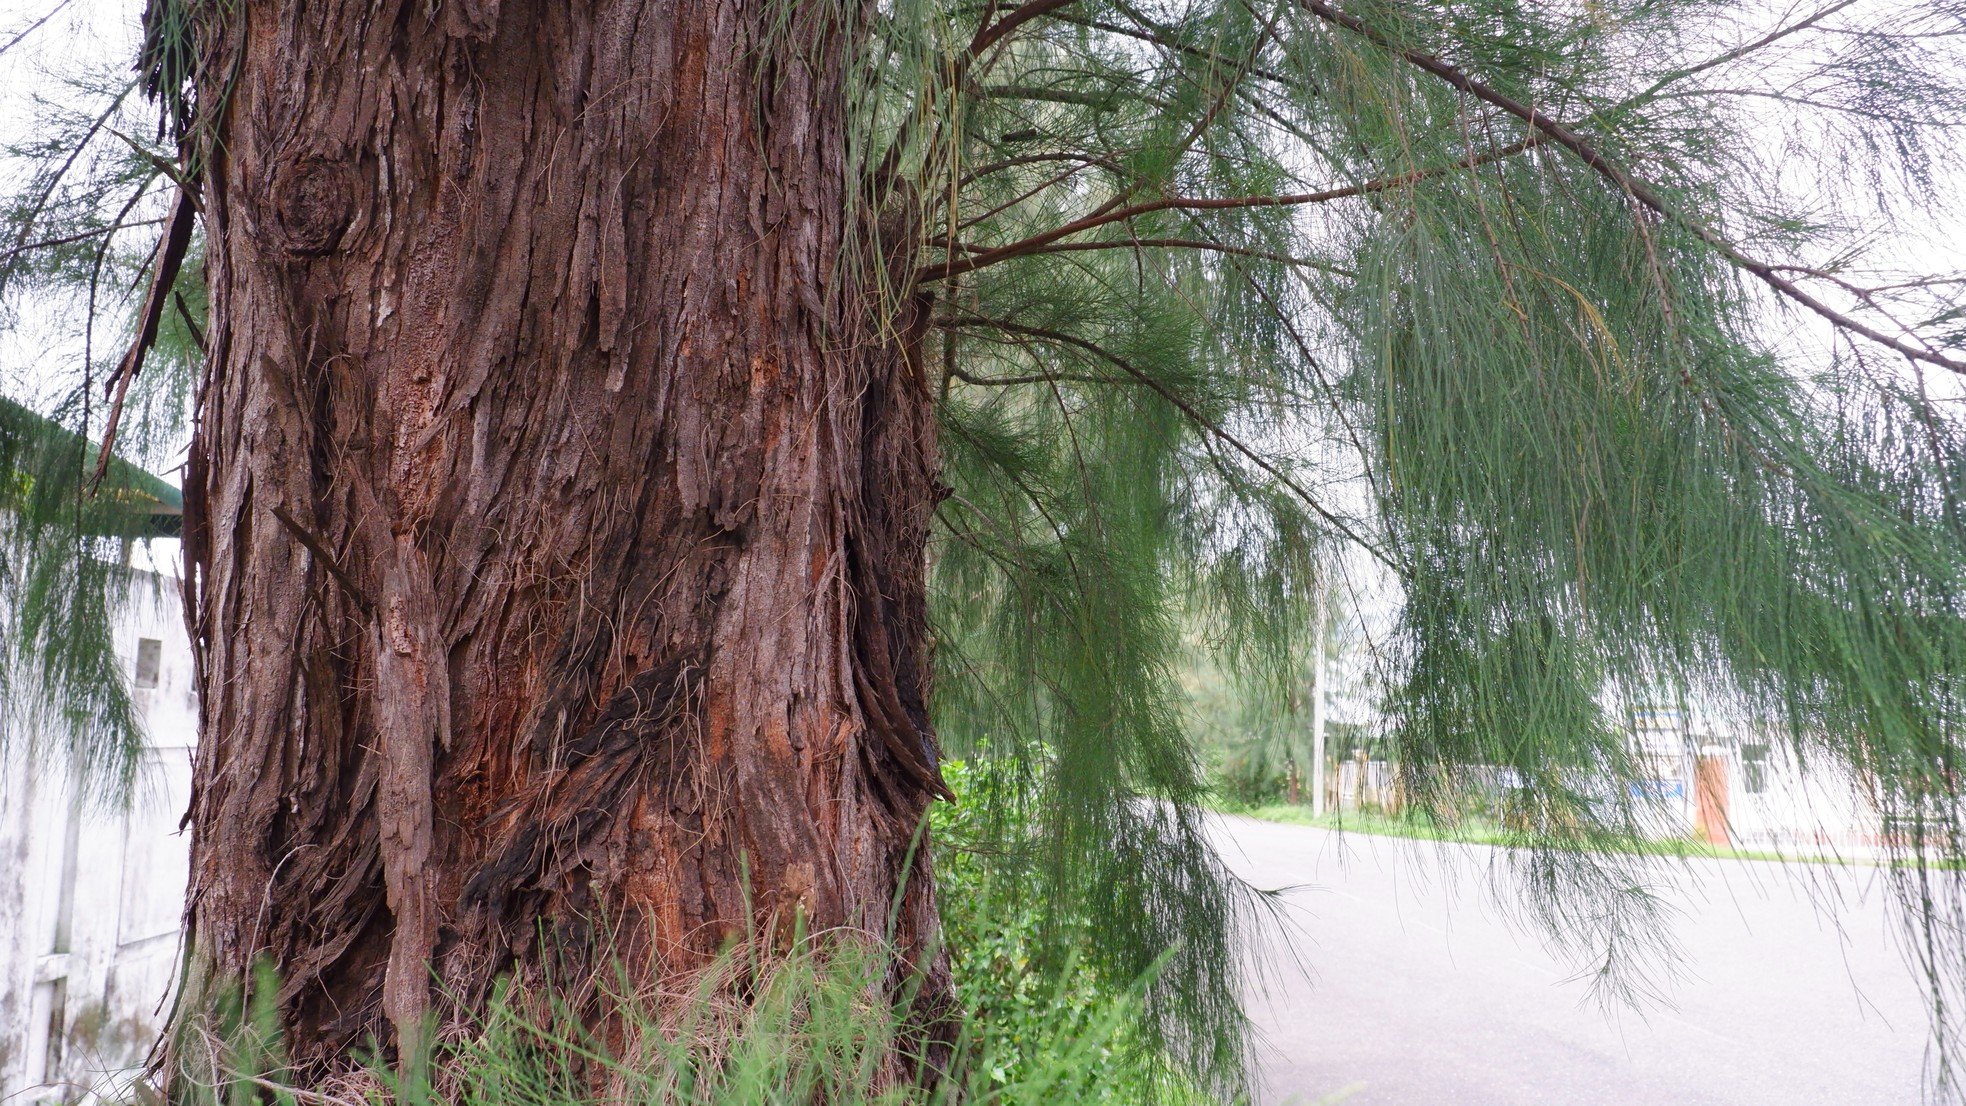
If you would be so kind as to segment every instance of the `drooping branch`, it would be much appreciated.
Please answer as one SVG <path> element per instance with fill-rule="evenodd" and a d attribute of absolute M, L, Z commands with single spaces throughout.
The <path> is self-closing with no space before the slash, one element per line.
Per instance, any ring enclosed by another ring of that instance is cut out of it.
<path fill-rule="evenodd" d="M 1118 90 L 1110 90 L 1103 92 L 1088 92 L 1065 88 L 1014 83 L 1010 84 L 985 86 L 974 90 L 974 94 L 985 99 L 1021 100 L 1054 103 L 1087 107 L 1100 111 L 1112 111 L 1127 95 Z M 1156 107 L 1165 109 L 1169 106 L 1164 102 L 1146 101 Z"/>
<path fill-rule="evenodd" d="M 1010 157 L 981 166 L 964 174 L 957 183 L 960 188 L 995 173 L 1028 165 L 1057 161 L 1071 161 L 1104 167 L 1115 172 L 1121 171 L 1118 164 L 1108 159 L 1075 151 L 1048 151 Z"/>
<path fill-rule="evenodd" d="M 81 137 L 74 142 L 61 165 L 52 173 L 47 175 L 37 196 L 29 205 L 7 257 L 5 266 L 0 266 L 0 293 L 4 293 L 17 268 L 16 259 L 29 240 L 58 187 L 79 161 L 84 151 L 107 126 L 109 121 L 120 108 L 131 87 L 126 85 L 93 121 Z"/>
<path fill-rule="evenodd" d="M 1627 101 L 1622 106 L 1642 103 L 1670 84 L 1712 69 L 1730 64 L 1795 34 L 1811 29 L 1829 17 L 1855 5 L 1859 0 L 1837 0 L 1800 19 L 1780 26 L 1753 40 L 1697 63 L 1674 70 L 1662 76 L 1643 92 Z"/>
<path fill-rule="evenodd" d="M 1072 178 L 1095 164 L 1089 161 L 1077 161 L 1069 168 L 1053 175 L 980 213 L 963 218 L 954 228 L 957 233 L 990 219 L 1008 209 L 1024 202 Z M 958 242 L 943 243 L 943 248 L 948 251 L 964 249 Z"/>
<path fill-rule="evenodd" d="M 1853 103 L 1836 103 L 1783 90 L 1760 88 L 1716 87 L 1710 86 L 1660 92 L 1652 98 L 1661 101 L 1727 97 L 1761 99 L 1817 111 L 1837 113 L 1859 119 L 1932 128 L 1950 128 L 1966 125 L 1966 116 L 1947 117 L 1875 110 Z"/>
<path fill-rule="evenodd" d="M 1306 10 L 1331 25 L 1350 31 L 1464 93 L 1520 119 L 1539 135 L 1571 152 L 1586 165 L 1641 204 L 1694 235 L 1734 265 L 1757 278 L 1780 295 L 1812 311 L 1839 328 L 1862 336 L 1912 359 L 1966 375 L 1966 361 L 1891 336 L 1826 303 L 1781 275 L 1773 265 L 1752 258 L 1714 229 L 1674 205 L 1645 180 L 1616 161 L 1569 126 L 1479 80 L 1437 56 L 1400 45 L 1355 16 L 1343 12 L 1324 0 L 1297 0 Z"/>
<path fill-rule="evenodd" d="M 1059 371 L 1045 369 L 1035 372 L 1010 375 L 983 375 L 964 370 L 952 360 L 944 364 L 944 373 L 949 379 L 984 387 L 1005 387 L 1036 384 L 1068 383 L 1104 386 L 1141 387 L 1142 381 L 1131 376 Z M 950 335 L 967 330 L 973 340 L 1013 346 L 1027 351 L 1043 340 L 1026 335 L 1007 334 L 985 335 L 975 333 L 980 327 L 969 317 L 940 317 L 932 324 Z M 1288 403 L 1301 408 L 1331 409 L 1334 401 L 1326 387 L 1326 396 L 1313 396 L 1277 381 L 1254 379 L 1244 382 L 1249 386 L 1262 389 L 1279 397 L 1271 402 L 1281 405 Z"/>
<path fill-rule="evenodd" d="M 993 2 L 988 5 L 973 38 L 951 61 L 947 79 L 949 87 L 959 89 L 968 85 L 970 71 L 981 56 L 1025 24 L 1072 4 L 1077 0 L 1031 0 L 993 20 L 999 5 Z M 870 179 L 881 186 L 892 180 L 899 167 L 902 151 L 910 145 L 913 130 L 920 122 L 919 117 L 911 116 L 903 124 L 901 130 L 890 139 L 885 153 Z"/>
<path fill-rule="evenodd" d="M 1392 512 L 1385 507 L 1383 495 L 1371 462 L 1372 452 L 1366 448 L 1358 429 L 1347 416 L 1336 388 L 1292 317 L 1268 287 L 1242 266 L 1230 265 L 1229 269 L 1263 302 L 1269 313 L 1292 343 L 1303 363 L 1312 370 L 1322 395 L 1322 404 L 1343 427 L 1363 467 L 1367 483 L 1382 504 L 1382 517 L 1391 517 Z M 1196 232 L 1206 234 L 1207 230 L 1197 222 Z"/>
<path fill-rule="evenodd" d="M 5 54 L 49 22 L 67 7 L 72 0 L 61 0 L 50 9 L 18 32 L 4 44 L 0 44 L 0 56 Z"/>
<path fill-rule="evenodd" d="M 1111 364 L 1158 395 L 1183 416 L 1217 440 L 1243 456 L 1290 491 L 1325 522 L 1390 568 L 1398 568 L 1380 547 L 1357 532 L 1350 524 L 1327 508 L 1297 480 L 1164 384 L 1122 357 L 1089 340 L 1061 331 L 977 315 L 949 316 L 949 324 L 995 329 L 1014 334 L 1022 334 L 1045 341 L 1078 349 Z"/>
<path fill-rule="evenodd" d="M 1273 27 L 1266 27 L 1246 56 L 1232 66 L 1234 72 L 1213 94 L 1210 104 L 1192 124 L 1184 138 L 1176 144 L 1167 159 L 1170 163 L 1178 161 L 1202 137 L 1235 95 L 1245 77 L 1275 33 Z M 1126 210 L 1133 197 L 1146 183 L 1143 178 L 1121 184 L 1104 202 L 1081 222 L 1097 219 L 1115 212 Z M 965 55 L 964 63 L 976 56 L 976 48 L 972 44 L 971 52 Z M 954 256 L 953 242 L 944 247 L 947 254 Z M 1166 110 L 1167 105 L 1148 99 L 1153 106 Z M 1040 4 L 1027 4 L 1026 8 L 1036 8 Z M 978 40 L 982 39 L 983 33 L 979 31 Z M 965 226 L 979 220 L 970 220 Z"/>
<path fill-rule="evenodd" d="M 974 386 L 998 387 L 1060 382 L 1104 385 L 1126 382 L 1119 379 L 1083 374 L 1045 372 L 1002 376 L 985 376 L 974 374 L 953 365 L 946 370 L 952 378 Z"/>
<path fill-rule="evenodd" d="M 1143 20 L 1134 28 L 1100 19 L 1079 17 L 1068 14 L 1060 17 L 1064 21 L 1088 28 L 1129 38 L 1214 65 L 1233 65 L 1233 60 L 1215 51 L 1181 43 L 1172 37 L 1165 29 Z M 1301 89 L 1307 87 L 1303 81 L 1269 67 L 1250 65 L 1246 70 L 1248 74 L 1285 87 Z"/>

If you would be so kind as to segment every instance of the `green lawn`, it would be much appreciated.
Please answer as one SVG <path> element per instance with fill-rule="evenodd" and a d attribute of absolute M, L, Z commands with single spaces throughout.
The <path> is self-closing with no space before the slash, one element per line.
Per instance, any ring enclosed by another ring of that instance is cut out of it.
<path fill-rule="evenodd" d="M 1524 846 L 1531 843 L 1527 835 L 1488 819 L 1471 817 L 1447 826 L 1423 815 L 1391 816 L 1375 812 L 1314 815 L 1309 806 L 1288 804 L 1244 805 L 1219 801 L 1213 806 L 1219 813 L 1239 815 L 1267 821 L 1319 827 L 1344 832 L 1386 837 L 1498 846 Z M 1867 859 L 1718 847 L 1688 838 L 1649 839 L 1621 838 L 1603 844 L 1628 852 L 1660 856 L 1808 863 L 1869 865 L 1875 862 Z"/>

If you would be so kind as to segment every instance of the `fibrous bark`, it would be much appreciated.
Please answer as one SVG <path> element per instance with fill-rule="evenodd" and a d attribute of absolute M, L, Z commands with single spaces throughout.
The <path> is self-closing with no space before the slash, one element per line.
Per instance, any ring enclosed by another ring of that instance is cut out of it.
<path fill-rule="evenodd" d="M 926 304 L 881 311 L 844 164 L 843 18 L 828 5 L 729 0 L 465 0 L 443 3 L 289 2 L 215 6 L 204 35 L 210 359 L 187 482 L 187 599 L 204 691 L 188 919 L 194 970 L 205 979 L 241 976 L 262 956 L 277 966 L 287 1048 L 303 1071 L 333 1071 L 370 1035 L 407 1045 L 427 1014 L 484 996 L 500 973 L 540 976 L 544 958 L 616 957 L 650 982 L 693 969 L 745 933 L 784 934 L 794 918 L 889 937 L 939 990 L 933 891 L 915 832 L 939 783 L 928 701 L 923 545 L 937 490 L 933 412 L 916 353 Z"/>

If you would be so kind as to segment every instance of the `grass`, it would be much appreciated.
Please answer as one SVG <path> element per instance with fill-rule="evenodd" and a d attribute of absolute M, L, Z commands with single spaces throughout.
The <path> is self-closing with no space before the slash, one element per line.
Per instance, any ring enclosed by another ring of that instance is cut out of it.
<path fill-rule="evenodd" d="M 186 1048 L 174 1095 L 189 1106 L 564 1106 L 597 1102 L 631 1102 L 651 1106 L 1044 1106 L 1056 1103 L 1193 1106 L 1220 1100 L 1196 1089 L 1134 1037 L 1137 993 L 1047 997 L 1040 1012 L 1017 1020 L 1013 1031 L 983 1007 L 1015 979 L 970 979 L 961 1018 L 934 1030 L 908 1017 L 907 986 L 896 994 L 887 950 L 861 940 L 814 937 L 785 953 L 761 957 L 734 954 L 701 975 L 693 991 L 660 996 L 611 990 L 597 1012 L 571 1009 L 560 994 L 504 989 L 471 1024 L 449 1027 L 436 1047 L 399 1066 L 380 1059 L 329 1082 L 298 1085 L 286 1065 L 270 996 L 278 982 L 269 970 L 246 994 L 232 993 L 199 1047 Z M 926 1085 L 915 1076 L 925 1062 L 944 1076 Z"/>
<path fill-rule="evenodd" d="M 1394 815 L 1371 811 L 1315 815 L 1308 806 L 1282 803 L 1244 804 L 1220 799 L 1211 805 L 1218 813 L 1238 815 L 1271 822 L 1314 827 L 1373 836 L 1502 847 L 1523 847 L 1531 843 L 1527 836 L 1488 818 L 1470 817 L 1453 824 L 1444 824 L 1422 814 Z M 1874 866 L 1885 862 L 1858 857 L 1783 853 L 1777 851 L 1717 846 L 1690 838 L 1675 837 L 1655 839 L 1630 838 L 1614 843 L 1621 852 L 1662 857 L 1864 866 Z M 1944 862 L 1928 862 L 1942 867 Z"/>
<path fill-rule="evenodd" d="M 619 967 L 594 982 L 599 999 L 571 1003 L 562 990 L 507 987 L 463 1024 L 444 1026 L 435 1045 L 400 1066 L 378 1059 L 322 1086 L 288 1066 L 273 998 L 279 981 L 270 967 L 249 983 L 222 989 L 210 1024 L 189 1028 L 174 1089 L 184 1106 L 565 1106 L 595 1102 L 632 1102 L 644 1106 L 1117 1106 L 1201 1106 L 1235 1097 L 1233 1086 L 1205 1090 L 1146 1029 L 1145 994 L 1154 977 L 1121 979 L 1092 967 L 1082 948 L 1083 920 L 1048 915 L 1017 882 L 1018 870 L 991 864 L 989 853 L 962 847 L 975 832 L 970 807 L 937 808 L 935 831 L 944 846 L 936 868 L 944 934 L 958 1007 L 930 1025 L 910 1015 L 915 981 L 896 971 L 892 950 L 870 935 L 840 932 L 802 936 L 788 949 L 767 952 L 739 947 L 687 984 L 653 995 L 625 985 L 634 974 Z M 987 776 L 953 760 L 945 765 L 951 783 L 968 796 L 989 785 Z M 943 1074 L 925 1083 L 915 1075 L 925 1067 Z"/>

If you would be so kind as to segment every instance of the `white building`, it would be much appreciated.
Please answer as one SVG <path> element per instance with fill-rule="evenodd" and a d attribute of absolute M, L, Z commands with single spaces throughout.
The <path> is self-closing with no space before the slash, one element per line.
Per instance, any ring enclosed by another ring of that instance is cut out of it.
<path fill-rule="evenodd" d="M 1631 712 L 1635 745 L 1654 777 L 1647 782 L 1664 822 L 1657 830 L 1663 836 L 1690 836 L 1742 850 L 1774 852 L 1791 857 L 1871 858 L 1882 851 L 1880 819 L 1872 798 L 1858 776 L 1826 754 L 1803 763 L 1784 735 L 1759 735 L 1752 726 L 1703 718 L 1698 710 L 1656 709 Z"/>
<path fill-rule="evenodd" d="M 1645 836 L 1659 840 L 1691 839 L 1746 852 L 1775 854 L 1792 859 L 1874 860 L 1890 852 L 1874 797 L 1862 778 L 1826 752 L 1805 762 L 1784 736 L 1758 736 L 1753 728 L 1677 708 L 1643 708 L 1629 711 L 1631 741 L 1640 777 L 1606 787 L 1626 787 Z M 1404 802 L 1395 765 L 1385 760 L 1367 760 L 1364 749 L 1334 749 L 1330 802 L 1342 812 L 1395 810 Z M 1498 811 L 1509 806 L 1509 796 L 1525 785 L 1519 774 L 1508 768 L 1473 766 L 1465 769 L 1464 785 Z"/>
<path fill-rule="evenodd" d="M 0 766 L 0 1102 L 73 1101 L 124 1082 L 145 1060 L 168 1010 L 164 1004 L 179 962 L 181 913 L 188 871 L 188 840 L 177 828 L 188 801 L 197 712 L 190 654 L 174 583 L 158 580 L 154 589 L 141 587 L 117 618 L 114 646 L 131 680 L 147 740 L 130 809 L 107 809 L 80 797 L 63 764 L 31 764 L 17 754 Z M 47 726 L 9 709 L 0 725 Z"/>

